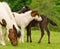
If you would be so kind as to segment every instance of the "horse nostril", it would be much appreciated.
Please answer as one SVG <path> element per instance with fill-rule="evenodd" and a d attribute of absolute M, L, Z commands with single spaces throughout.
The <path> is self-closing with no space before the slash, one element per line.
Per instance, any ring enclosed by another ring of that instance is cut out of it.
<path fill-rule="evenodd" d="M 17 37 L 20 37 L 21 36 L 21 32 L 19 31 L 18 30 Z"/>

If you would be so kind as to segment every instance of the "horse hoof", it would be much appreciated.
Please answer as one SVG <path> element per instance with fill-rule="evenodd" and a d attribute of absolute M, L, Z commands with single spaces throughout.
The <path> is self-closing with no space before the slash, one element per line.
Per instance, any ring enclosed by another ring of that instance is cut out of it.
<path fill-rule="evenodd" d="M 41 43 L 39 40 L 38 43 Z"/>
<path fill-rule="evenodd" d="M 47 43 L 50 44 L 50 42 Z"/>
<path fill-rule="evenodd" d="M 6 45 L 5 42 L 2 41 L 1 43 L 4 47 Z"/>
<path fill-rule="evenodd" d="M 40 43 L 39 41 L 38 43 Z"/>
<path fill-rule="evenodd" d="M 32 41 L 29 42 L 32 43 Z"/>

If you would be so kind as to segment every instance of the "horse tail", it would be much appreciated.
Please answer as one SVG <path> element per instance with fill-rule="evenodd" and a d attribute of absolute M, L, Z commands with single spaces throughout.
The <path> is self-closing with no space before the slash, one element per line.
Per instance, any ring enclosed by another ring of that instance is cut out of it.
<path fill-rule="evenodd" d="M 51 20 L 52 19 L 47 18 L 48 22 L 54 26 L 57 26 L 57 24 Z"/>

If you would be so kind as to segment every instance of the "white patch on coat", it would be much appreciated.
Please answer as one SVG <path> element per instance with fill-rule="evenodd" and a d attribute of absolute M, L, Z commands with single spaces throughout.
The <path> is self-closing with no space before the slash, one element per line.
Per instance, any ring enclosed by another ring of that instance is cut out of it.
<path fill-rule="evenodd" d="M 10 17 L 14 22 L 15 28 L 16 26 L 17 31 L 19 31 L 19 28 L 18 28 L 14 18 L 12 14 L 11 10 L 9 6 L 6 2 L 2 2 L 2 3 L 5 8 L 5 9 L 8 13 L 8 14 Z"/>
<path fill-rule="evenodd" d="M 28 11 L 24 13 L 19 14 L 15 12 L 13 12 L 15 20 L 16 20 L 16 23 L 19 24 L 17 25 L 21 27 L 21 36 L 22 34 L 21 38 L 21 42 L 24 42 L 24 30 L 27 25 L 34 19 L 38 21 L 42 21 L 42 18 L 37 16 L 37 15 L 33 17 L 32 15 L 31 17 L 31 14 L 32 10 Z"/>
<path fill-rule="evenodd" d="M 9 29 L 13 29 L 13 26 L 14 24 L 18 32 L 19 30 L 19 29 L 16 23 L 14 18 L 13 17 L 11 10 L 6 2 L 0 2 L 0 21 L 1 23 L 3 18 L 5 20 L 7 24 L 6 29 L 7 27 L 7 31 L 9 34 L 8 30 L 9 32 Z M 0 44 L 5 45 L 6 45 L 4 39 L 4 37 L 2 35 L 0 38 L 3 38 L 1 39 L 0 40 Z M 2 32 L 2 28 L 0 26 L 0 32 L 1 30 L 0 34 L 3 35 Z"/>

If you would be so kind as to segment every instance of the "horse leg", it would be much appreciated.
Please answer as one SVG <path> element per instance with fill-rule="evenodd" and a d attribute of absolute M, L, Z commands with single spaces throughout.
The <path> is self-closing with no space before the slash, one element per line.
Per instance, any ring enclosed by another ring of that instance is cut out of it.
<path fill-rule="evenodd" d="M 23 44 L 24 42 L 24 28 L 21 28 L 21 36 L 20 40 Z"/>
<path fill-rule="evenodd" d="M 4 39 L 5 41 L 7 30 L 7 28 L 5 26 L 3 30 L 4 35 Z"/>
<path fill-rule="evenodd" d="M 38 42 L 39 43 L 40 43 L 44 35 L 44 30 L 40 25 L 41 32 L 41 36 Z"/>
<path fill-rule="evenodd" d="M 2 26 L 0 24 L 0 44 L 5 45 L 6 45 L 5 42 L 4 37 L 4 33 L 2 33 Z"/>
<path fill-rule="evenodd" d="M 27 32 L 27 42 L 29 42 L 29 37 Z"/>
<path fill-rule="evenodd" d="M 29 42 L 29 36 L 30 38 L 30 42 L 32 42 L 31 33 L 31 27 L 29 25 L 27 28 L 27 42 Z"/>
<path fill-rule="evenodd" d="M 32 30 L 28 29 L 27 32 L 27 42 L 29 42 L 29 36 L 30 38 L 30 42 L 32 42 L 31 33 L 30 31 Z"/>
<path fill-rule="evenodd" d="M 7 34 L 7 39 L 9 43 L 10 41 L 10 40 L 8 36 L 9 34 L 9 30 L 7 26 L 6 30 Z"/>
<path fill-rule="evenodd" d="M 27 31 L 27 42 L 29 42 L 29 29 L 27 28 L 26 27 Z"/>
<path fill-rule="evenodd" d="M 30 34 L 30 42 L 32 42 L 31 33 Z"/>
<path fill-rule="evenodd" d="M 30 42 L 32 42 L 31 33 L 31 27 L 29 30 L 30 40 Z"/>
<path fill-rule="evenodd" d="M 48 37 L 48 44 L 50 44 L 50 32 L 47 26 L 45 29 L 47 33 Z"/>

